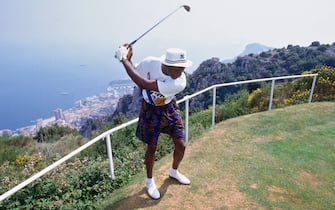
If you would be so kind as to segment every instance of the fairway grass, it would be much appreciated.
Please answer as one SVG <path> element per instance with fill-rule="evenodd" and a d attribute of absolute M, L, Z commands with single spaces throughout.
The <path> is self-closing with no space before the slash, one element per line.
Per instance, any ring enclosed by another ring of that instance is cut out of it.
<path fill-rule="evenodd" d="M 243 173 L 239 174 L 237 180 L 240 191 L 245 193 L 252 200 L 266 209 L 270 208 L 291 209 L 334 209 L 335 205 L 335 143 L 334 139 L 335 135 L 335 108 L 334 103 L 314 103 L 316 104 L 294 106 L 290 107 L 243 117 L 232 120 L 234 124 L 226 123 L 226 131 L 240 127 L 239 134 L 232 138 L 232 140 L 237 137 L 240 141 L 227 145 L 226 151 L 231 150 L 233 151 L 229 157 L 230 161 L 228 165 L 232 164 L 242 168 Z"/>
<path fill-rule="evenodd" d="M 326 102 L 298 105 L 276 110 L 248 115 L 224 121 L 218 124 L 198 139 L 189 143 L 185 157 L 179 169 L 192 180 L 192 184 L 188 186 L 183 186 L 168 178 L 167 172 L 172 160 L 171 154 L 156 163 L 154 171 L 157 186 L 161 192 L 162 197 L 158 202 L 147 197 L 144 188 L 144 173 L 138 174 L 130 185 L 113 193 L 100 208 L 109 209 L 244 209 L 335 209 L 335 103 Z"/>

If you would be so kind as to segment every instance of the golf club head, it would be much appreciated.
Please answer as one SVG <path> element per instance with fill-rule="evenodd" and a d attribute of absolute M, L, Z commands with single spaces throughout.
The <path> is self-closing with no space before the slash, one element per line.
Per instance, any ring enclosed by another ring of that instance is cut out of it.
<path fill-rule="evenodd" d="M 183 8 L 188 12 L 190 12 L 190 8 L 191 10 L 190 6 L 186 5 L 182 5 Z"/>
<path fill-rule="evenodd" d="M 175 10 L 169 14 L 157 23 L 155 25 L 145 32 L 140 36 L 129 44 L 129 45 L 133 45 L 140 39 L 154 28 L 170 16 L 176 12 L 181 8 L 183 8 L 188 12 L 190 12 L 190 8 L 191 9 L 189 5 L 182 5 Z"/>

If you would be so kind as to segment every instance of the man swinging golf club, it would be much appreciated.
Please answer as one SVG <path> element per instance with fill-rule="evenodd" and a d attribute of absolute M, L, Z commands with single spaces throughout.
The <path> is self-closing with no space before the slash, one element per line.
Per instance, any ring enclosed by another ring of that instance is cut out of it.
<path fill-rule="evenodd" d="M 175 95 L 183 90 L 186 86 L 186 77 L 184 73 L 185 68 L 191 66 L 192 62 L 187 59 L 185 50 L 173 48 L 167 50 L 165 56 L 161 57 L 148 57 L 139 63 L 136 67 L 132 64 L 131 59 L 133 54 L 132 45 L 126 44 L 117 49 L 115 57 L 122 63 L 130 78 L 142 89 L 143 100 L 136 132 L 136 136 L 141 140 L 147 144 L 145 160 L 147 176 L 146 181 L 146 189 L 149 196 L 154 199 L 160 199 L 160 193 L 157 188 L 153 176 L 153 168 L 158 140 L 160 133 L 166 133 L 172 138 L 175 147 L 173 155 L 173 161 L 172 166 L 169 170 L 169 176 L 177 180 L 182 184 L 189 185 L 190 181 L 187 177 L 183 175 L 177 170 L 183 158 L 186 146 L 184 141 L 183 124 L 179 109 L 175 99 Z"/>

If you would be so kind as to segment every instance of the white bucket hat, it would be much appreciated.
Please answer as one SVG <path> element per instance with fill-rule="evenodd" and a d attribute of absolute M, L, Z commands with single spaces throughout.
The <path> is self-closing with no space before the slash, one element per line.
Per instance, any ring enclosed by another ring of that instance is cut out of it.
<path fill-rule="evenodd" d="M 166 54 L 162 56 L 162 63 L 167 66 L 182 67 L 187 68 L 185 67 L 189 67 L 192 65 L 192 61 L 188 60 L 187 61 L 187 56 L 186 51 L 183 50 L 178 48 L 170 48 L 166 50 Z"/>

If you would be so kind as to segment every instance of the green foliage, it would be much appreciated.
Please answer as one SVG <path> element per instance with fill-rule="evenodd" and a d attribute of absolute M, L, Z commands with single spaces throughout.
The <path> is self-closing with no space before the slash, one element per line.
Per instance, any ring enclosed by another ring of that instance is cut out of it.
<path fill-rule="evenodd" d="M 35 144 L 41 154 L 48 160 L 55 160 L 71 152 L 82 145 L 86 143 L 87 143 L 87 139 L 83 138 L 84 137 L 77 135 L 69 134 L 62 137 L 56 141 L 55 142 L 47 143 L 43 142 Z"/>
<path fill-rule="evenodd" d="M 249 94 L 247 90 L 242 90 L 238 92 L 238 93 L 230 95 L 225 98 L 225 101 L 222 108 L 220 112 L 216 115 L 217 121 L 221 121 L 227 119 L 232 118 L 251 113 L 251 111 L 249 108 L 248 104 L 248 100 Z"/>
<path fill-rule="evenodd" d="M 14 136 L 8 137 L 10 136 L 6 137 L 0 137 L 0 164 L 2 164 L 6 161 L 15 161 L 17 156 L 19 155 L 23 155 L 31 153 L 35 151 L 34 145 L 34 141 L 31 137 L 25 136 Z"/>
<path fill-rule="evenodd" d="M 304 72 L 304 74 L 317 73 L 318 75 L 316 83 L 315 92 L 313 96 L 313 99 L 317 101 L 333 101 L 335 98 L 335 68 L 330 67 L 326 66 L 320 66 L 316 68 L 309 71 Z M 298 82 L 296 89 L 301 86 L 300 90 L 306 90 L 308 86 L 310 87 L 312 83 L 312 78 L 306 78 Z"/>
<path fill-rule="evenodd" d="M 289 105 L 299 104 L 308 102 L 311 86 L 312 88 L 313 77 L 305 77 L 303 78 L 297 79 L 290 82 L 289 81 L 285 81 L 276 85 L 274 92 L 273 103 L 273 107 L 277 108 L 282 107 Z M 335 69 L 331 67 L 325 66 L 320 66 L 308 71 L 306 71 L 302 74 L 312 74 L 316 73 L 318 74 L 315 88 L 313 96 L 313 101 L 335 101 Z M 249 97 L 248 102 L 249 107 L 254 111 L 252 112 L 264 111 L 267 109 L 269 102 L 270 86 L 265 86 L 267 87 L 257 89 L 251 93 Z"/>
<path fill-rule="evenodd" d="M 191 114 L 189 118 L 189 141 L 200 136 L 202 134 L 211 126 L 211 116 L 212 110 L 210 109 L 206 109 L 208 110 L 204 110 L 194 113 Z"/>
<path fill-rule="evenodd" d="M 269 99 L 268 100 L 270 91 L 270 89 L 268 85 L 266 88 L 258 88 L 250 94 L 249 98 L 248 99 L 248 106 L 251 107 L 252 111 L 255 112 L 264 111 L 268 109 Z"/>
<path fill-rule="evenodd" d="M 10 209 L 18 208 L 33 209 L 61 209 L 91 209 L 95 206 L 95 202 L 106 197 L 108 193 L 112 192 L 115 187 L 123 186 L 125 183 L 119 180 L 111 183 L 111 181 L 107 173 L 106 167 L 107 163 L 101 159 L 87 159 L 76 159 L 68 164 L 64 164 L 52 172 L 47 176 L 38 181 L 31 184 L 12 196 L 9 200 L 5 200 L 0 206 Z"/>
<path fill-rule="evenodd" d="M 78 131 L 74 129 L 72 129 L 68 127 L 63 126 L 59 126 L 56 124 L 55 124 L 50 127 L 41 127 L 37 133 L 36 137 L 35 137 L 38 142 L 54 142 L 58 140 L 62 137 L 69 134 L 78 135 Z"/>
<path fill-rule="evenodd" d="M 325 66 L 319 66 L 311 70 L 303 72 L 303 74 L 312 74 L 317 73 L 318 75 L 316 81 L 315 88 L 313 96 L 313 101 L 335 101 L 335 69 L 331 67 Z M 287 94 L 287 98 L 283 100 L 283 105 L 289 105 L 303 103 L 307 102 L 310 94 L 310 90 L 313 81 L 313 77 L 306 77 L 302 78 L 287 86 L 288 87 Z"/>

